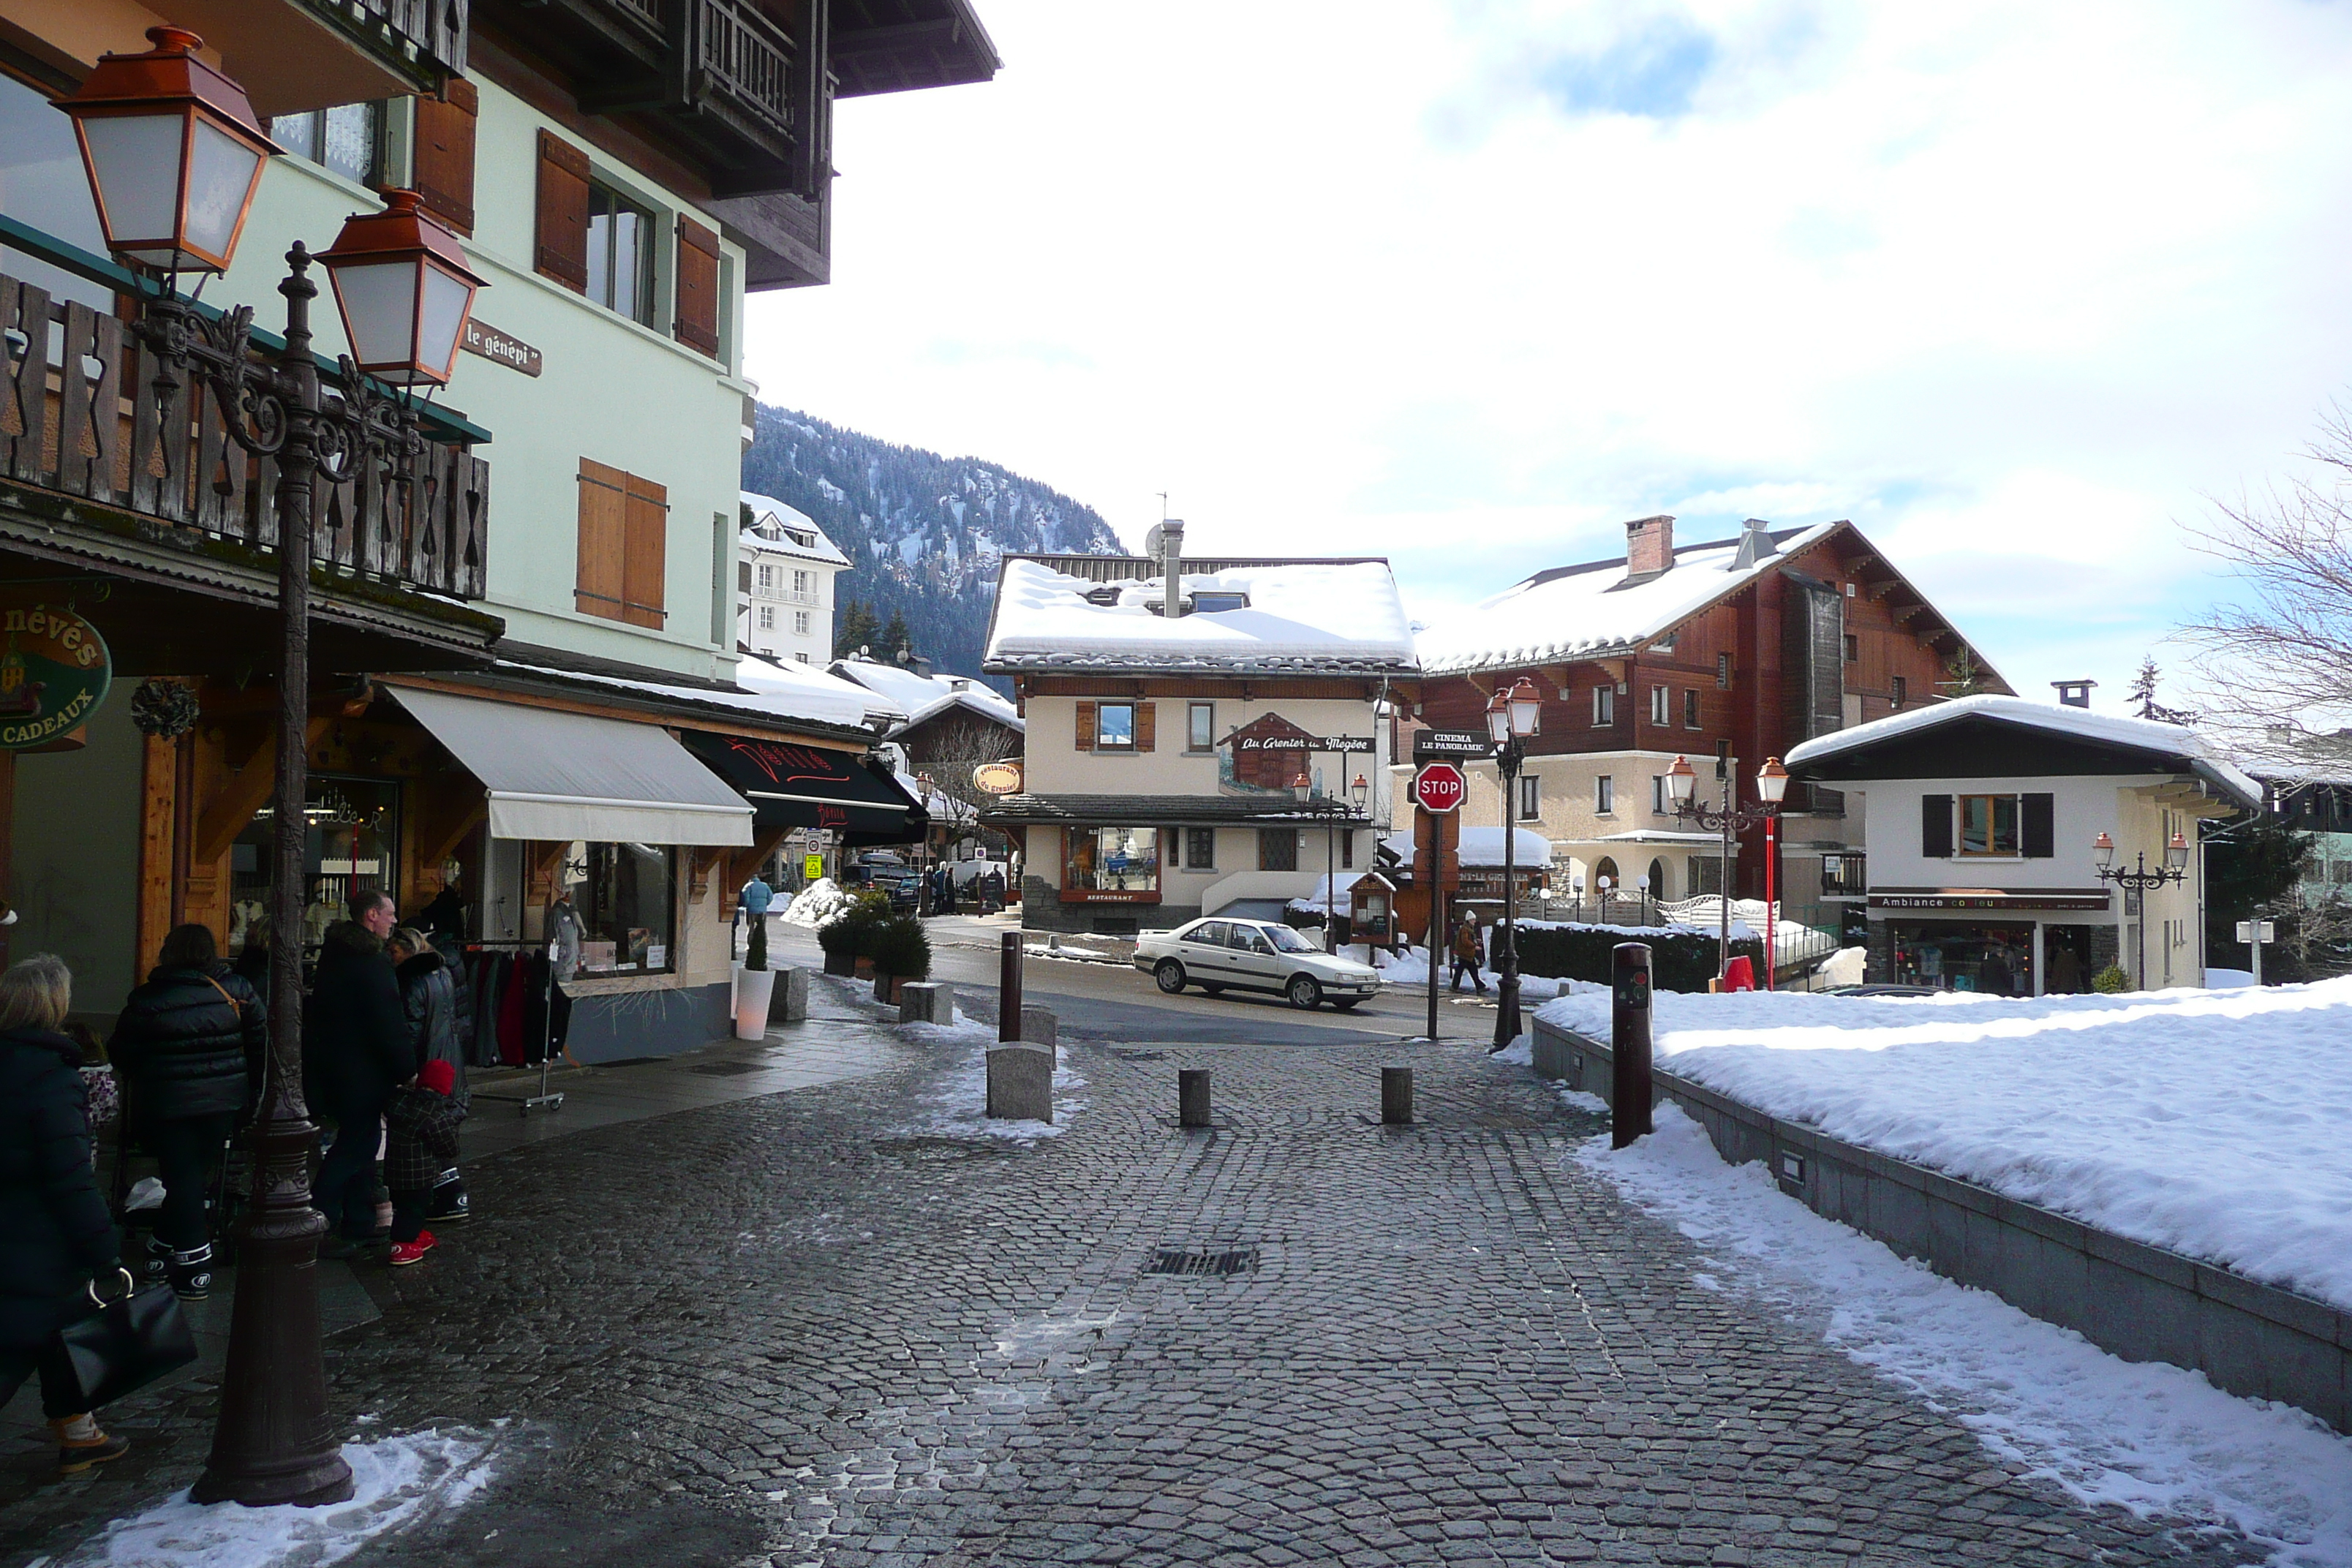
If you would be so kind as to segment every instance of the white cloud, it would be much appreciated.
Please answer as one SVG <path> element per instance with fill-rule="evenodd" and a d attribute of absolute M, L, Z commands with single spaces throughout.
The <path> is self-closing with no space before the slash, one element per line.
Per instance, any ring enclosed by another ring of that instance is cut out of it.
<path fill-rule="evenodd" d="M 992 0 L 982 10 L 1008 64 L 993 84 L 844 103 L 839 111 L 835 286 L 755 301 L 749 357 L 765 395 L 896 439 L 995 458 L 1092 502 L 1134 540 L 1168 490 L 1202 547 L 1390 552 L 1420 613 L 1482 595 L 1536 567 L 1609 551 L 1620 520 L 1671 509 L 1705 538 L 1753 513 L 1784 523 L 1853 516 L 2024 684 L 2083 673 L 2115 682 L 2213 584 L 2173 526 L 2285 462 L 2352 364 L 2352 315 L 2340 259 L 2352 247 L 2352 17 L 2343 6 L 2263 0 L 2220 13 L 2188 0 L 1942 7 L 1727 1 L 1685 6 L 1497 0 L 1253 7 L 1244 47 L 1184 15 L 1071 0 Z"/>

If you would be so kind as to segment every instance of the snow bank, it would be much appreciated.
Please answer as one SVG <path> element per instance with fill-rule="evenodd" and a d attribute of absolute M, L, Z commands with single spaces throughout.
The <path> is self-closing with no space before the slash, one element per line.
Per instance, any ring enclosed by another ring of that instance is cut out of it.
<path fill-rule="evenodd" d="M 854 897 L 831 878 L 824 878 L 811 883 L 791 901 L 781 916 L 784 923 L 810 928 L 819 927 L 847 912 L 854 903 Z"/>
<path fill-rule="evenodd" d="M 949 1072 L 917 1093 L 911 1105 L 918 1120 L 895 1131 L 896 1137 L 986 1139 L 1028 1143 L 1064 1133 L 1073 1117 L 1086 1110 L 1085 1079 L 1066 1064 L 1066 1053 L 1057 1052 L 1054 1079 L 1054 1122 L 987 1118 L 986 1050 L 999 1043 L 995 1026 L 963 1018 L 953 1025 L 914 1024 L 902 1026 L 899 1032 L 914 1043 L 947 1057 Z"/>
<path fill-rule="evenodd" d="M 2305 1413 L 2283 1405 L 2235 1398 L 2212 1387 L 2201 1374 L 2158 1363 L 2126 1363 L 2068 1331 L 2034 1320 L 1990 1293 L 1956 1285 L 1779 1193 L 1761 1163 L 1726 1167 L 1701 1130 L 1674 1105 L 1658 1107 L 1655 1133 L 1613 1153 L 1605 1136 L 1589 1141 L 1572 1157 L 1700 1246 L 1706 1268 L 1689 1276 L 1697 1287 L 1761 1299 L 1822 1331 L 1828 1343 L 1972 1429 L 1988 1450 L 2059 1485 L 2084 1502 L 2234 1527 L 2273 1550 L 2273 1563 L 2307 1568 L 2352 1563 L 2352 1444 Z"/>
<path fill-rule="evenodd" d="M 348 1503 L 322 1508 L 196 1506 L 184 1490 L 131 1518 L 116 1521 L 106 1531 L 63 1560 L 58 1568 L 272 1568 L 280 1564 L 311 1568 L 344 1560 L 372 1540 L 463 1505 L 490 1477 L 495 1434 L 471 1430 L 429 1430 L 373 1442 L 346 1444 L 341 1452 L 353 1472 L 355 1494 Z"/>
<path fill-rule="evenodd" d="M 2134 1239 L 2189 1255 L 2352 1310 L 2352 978 L 2280 988 L 2015 999 L 1954 994 L 1921 998 L 1843 997 L 1798 994 L 1655 994 L 1655 1053 L 1674 1071 L 1774 1116 L 1965 1179 Z M 1606 994 L 1578 994 L 1548 1004 L 1538 1016 L 1558 1026 L 1605 1040 L 1610 1026 Z"/>

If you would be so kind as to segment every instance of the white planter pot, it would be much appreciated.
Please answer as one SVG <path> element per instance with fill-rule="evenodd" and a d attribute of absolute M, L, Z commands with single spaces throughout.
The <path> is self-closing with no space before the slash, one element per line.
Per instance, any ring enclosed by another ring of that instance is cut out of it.
<path fill-rule="evenodd" d="M 734 973 L 734 1005 L 735 1036 L 739 1040 L 756 1041 L 765 1037 L 776 971 L 739 969 Z"/>

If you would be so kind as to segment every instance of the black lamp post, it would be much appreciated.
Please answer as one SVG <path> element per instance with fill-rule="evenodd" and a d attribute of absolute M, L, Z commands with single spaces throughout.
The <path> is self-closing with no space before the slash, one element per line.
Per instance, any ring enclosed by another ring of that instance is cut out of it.
<path fill-rule="evenodd" d="M 1327 950 L 1337 954 L 1336 930 L 1336 829 L 1339 820 L 1349 820 L 1351 826 L 1362 816 L 1370 787 L 1368 778 L 1359 773 L 1348 789 L 1348 799 L 1342 800 L 1321 792 L 1303 765 L 1291 783 L 1295 801 L 1310 814 L 1325 821 L 1327 838 L 1327 867 L 1325 909 Z"/>
<path fill-rule="evenodd" d="M 401 395 L 379 392 L 362 370 L 401 385 L 438 385 L 449 379 L 478 279 L 454 237 L 417 211 L 414 193 L 386 192 L 386 211 L 352 217 L 332 247 L 314 258 L 330 270 L 353 358 L 341 362 L 339 405 L 329 407 L 310 348 L 311 254 L 298 241 L 287 254 L 285 355 L 273 366 L 248 354 L 249 306 L 207 321 L 175 292 L 180 272 L 224 273 L 230 265 L 267 157 L 278 150 L 261 132 L 241 87 L 195 57 L 202 40 L 181 28 L 155 27 L 148 54 L 105 57 L 62 110 L 72 117 L 109 247 L 124 265 L 162 276 L 131 329 L 158 362 L 152 394 L 167 412 L 190 375 L 205 383 L 228 415 L 226 431 L 244 452 L 275 458 L 281 626 L 270 903 L 269 1054 L 260 1110 L 247 1136 L 255 1154 L 252 1201 L 239 1234 L 239 1267 L 217 1425 L 207 1467 L 191 1492 L 197 1502 L 329 1504 L 349 1499 L 354 1483 L 328 1418 L 315 1259 L 324 1219 L 310 1204 L 310 1159 L 319 1139 L 302 1094 L 301 963 L 310 668 L 308 637 L 314 483 L 347 481 L 368 453 L 384 460 L 404 496 L 422 442 L 415 412 Z"/>
<path fill-rule="evenodd" d="M 2190 851 L 2183 834 L 2174 833 L 2163 853 L 2164 865 L 2152 869 L 2146 866 L 2145 851 L 2136 852 L 2135 869 L 2126 870 L 2113 866 L 2116 847 L 2111 837 L 2103 830 L 2095 840 L 2094 848 L 2100 880 L 2116 884 L 2130 891 L 2144 894 L 2164 885 L 2184 881 Z M 2144 900 L 2136 926 L 2136 964 L 2135 982 L 2139 989 L 2147 990 L 2146 954 L 2147 913 Z"/>
<path fill-rule="evenodd" d="M 1508 689 L 1498 688 L 1486 707 L 1486 718 L 1501 781 L 1505 907 L 1497 984 L 1497 1016 L 1492 1049 L 1506 1049 L 1520 1034 L 1520 979 L 1516 947 L 1516 889 L 1517 782 L 1524 759 L 1524 740 L 1537 731 L 1541 696 L 1530 679 L 1521 677 Z"/>
<path fill-rule="evenodd" d="M 1722 802 L 1719 807 L 1709 807 L 1695 800 L 1696 773 L 1685 757 L 1677 756 L 1665 777 L 1677 818 L 1695 822 L 1703 830 L 1720 834 L 1718 980 L 1727 972 L 1729 960 L 1728 913 L 1735 834 L 1777 816 L 1790 778 L 1776 758 L 1769 758 L 1756 776 L 1760 801 L 1749 808 L 1736 805 L 1733 772 L 1727 764 L 1721 767 Z M 1773 955 L 1768 951 L 1765 959 L 1769 975 Z"/>

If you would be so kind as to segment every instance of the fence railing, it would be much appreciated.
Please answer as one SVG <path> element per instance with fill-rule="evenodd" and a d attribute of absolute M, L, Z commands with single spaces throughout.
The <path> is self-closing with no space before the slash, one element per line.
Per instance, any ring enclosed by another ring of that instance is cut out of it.
<path fill-rule="evenodd" d="M 1650 900 L 1638 895 L 1618 896 L 1613 893 L 1604 900 L 1589 893 L 1582 898 L 1534 896 L 1522 906 L 1523 918 L 1533 921 L 1603 924 L 1633 928 L 1683 925 L 1706 931 L 1719 929 L 1725 902 L 1714 894 L 1676 900 Z M 1807 971 L 1851 943 L 1846 939 L 1847 906 L 1836 904 L 1800 905 L 1782 901 L 1775 905 L 1772 924 L 1777 972 L 1784 975 Z M 1762 939 L 1766 929 L 1766 905 L 1762 900 L 1731 900 L 1728 910 L 1734 931 Z"/>
<path fill-rule="evenodd" d="M 793 52 L 792 40 L 782 29 L 743 0 L 688 0 L 695 19 L 697 62 L 715 89 L 738 108 L 767 122 L 776 131 L 789 136 L 793 132 L 790 73 Z"/>

